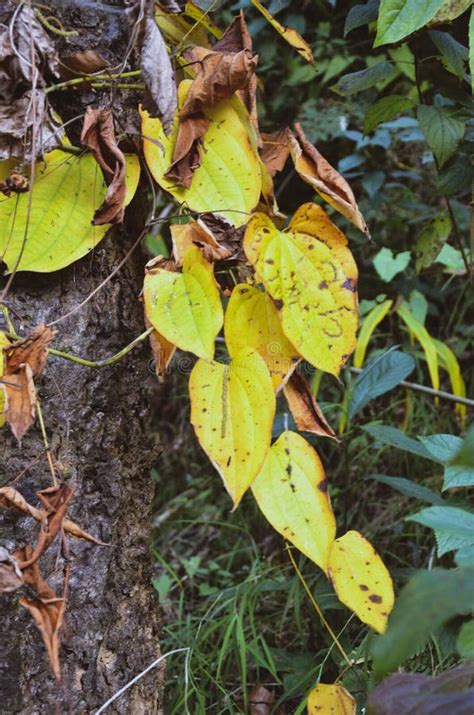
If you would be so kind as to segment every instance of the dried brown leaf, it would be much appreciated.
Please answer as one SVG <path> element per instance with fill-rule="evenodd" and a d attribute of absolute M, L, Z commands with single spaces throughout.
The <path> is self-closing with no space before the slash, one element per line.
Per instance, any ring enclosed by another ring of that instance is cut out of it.
<path fill-rule="evenodd" d="M 36 130 L 36 155 L 40 156 L 58 146 L 63 135 L 62 125 L 53 114 L 45 93 L 43 89 L 27 90 L 19 98 L 13 98 L 7 102 L 0 102 L 0 160 L 16 157 L 27 161 L 31 160 L 31 148 L 32 132 Z M 35 113 L 31 111 L 33 101 L 35 105 Z"/>
<path fill-rule="evenodd" d="M 6 373 L 3 379 L 3 385 L 5 396 L 5 419 L 9 423 L 13 433 L 19 442 L 34 421 L 35 417 L 36 393 L 33 378 L 32 370 L 28 364 L 23 364 L 14 375 Z"/>
<path fill-rule="evenodd" d="M 0 506 L 10 509 L 15 509 L 25 514 L 29 514 L 37 521 L 42 522 L 45 516 L 43 511 L 28 503 L 21 493 L 12 487 L 0 487 Z M 64 518 L 62 525 L 63 530 L 68 533 L 73 537 L 86 540 L 97 545 L 107 545 L 84 530 L 72 520 Z"/>
<path fill-rule="evenodd" d="M 149 338 L 155 366 L 155 372 L 159 383 L 162 384 L 165 382 L 166 374 L 167 369 L 173 357 L 176 350 L 176 346 L 170 342 L 162 335 L 158 331 L 154 330 L 150 334 Z M 151 327 L 150 323 L 145 314 L 145 323 L 147 327 Z"/>
<path fill-rule="evenodd" d="M 84 51 L 76 52 L 70 55 L 67 55 L 60 58 L 60 66 L 59 70 L 61 79 L 64 81 L 73 78 L 96 73 L 106 69 L 109 65 L 108 61 L 97 51 L 89 49 Z M 84 87 L 81 83 L 80 87 Z"/>
<path fill-rule="evenodd" d="M 143 78 L 147 87 L 148 92 L 143 102 L 144 107 L 152 117 L 160 117 L 165 132 L 169 131 L 175 114 L 177 110 L 177 92 L 173 68 L 167 50 L 165 42 L 155 21 L 152 17 L 146 17 L 144 23 L 144 29 L 140 60 L 140 64 Z"/>
<path fill-rule="evenodd" d="M 226 259 L 236 253 L 237 247 L 224 240 L 218 241 L 212 231 L 208 228 L 204 222 L 200 221 L 191 221 L 186 224 L 175 224 L 170 227 L 173 245 L 173 255 L 178 265 L 183 265 L 185 251 L 193 244 L 198 246 L 207 260 L 213 262 Z"/>
<path fill-rule="evenodd" d="M 255 684 L 251 689 L 249 695 L 250 715 L 270 715 L 272 711 L 272 706 L 274 702 L 275 698 L 274 694 L 262 685 L 260 684 Z M 283 711 L 280 708 L 275 715 L 283 715 Z"/>
<path fill-rule="evenodd" d="M 118 146 L 115 135 L 113 115 L 111 108 L 96 109 L 89 106 L 86 111 L 81 136 L 81 143 L 90 149 L 102 170 L 108 189 L 104 201 L 94 215 L 93 224 L 97 225 L 122 223 L 124 215 L 124 206 L 126 194 L 125 171 L 126 167 L 124 154 Z"/>
<path fill-rule="evenodd" d="M 320 153 L 307 139 L 300 124 L 295 123 L 295 134 L 289 132 L 289 143 L 290 151 L 296 170 L 304 181 L 313 186 L 323 199 L 332 206 L 363 232 L 368 235 L 368 229 L 364 219 L 358 207 L 352 190 L 347 182 L 339 173 Z"/>
<path fill-rule="evenodd" d="M 5 548 L 0 546 L 0 593 L 9 593 L 15 591 L 23 585 L 23 576 L 16 559 Z"/>
<path fill-rule="evenodd" d="M 37 561 L 53 541 L 58 533 L 62 528 L 64 517 L 74 492 L 70 487 L 65 485 L 61 486 L 55 486 L 36 492 L 42 504 L 42 517 L 41 528 L 36 545 L 28 561 L 20 564 L 20 568 L 24 569 Z"/>
<path fill-rule="evenodd" d="M 173 161 L 165 176 L 179 185 L 188 188 L 191 184 L 193 176 L 195 170 L 200 164 L 199 142 L 207 131 L 209 124 L 209 119 L 203 115 L 197 114 L 196 116 L 180 120 L 179 129 L 173 153 Z"/>
<path fill-rule="evenodd" d="M 297 426 L 299 430 L 330 438 L 339 441 L 334 431 L 328 423 L 311 390 L 310 386 L 303 376 L 295 372 L 284 386 L 283 390 L 289 407 Z"/>
<path fill-rule="evenodd" d="M 6 368 L 5 373 L 10 374 L 16 372 L 24 364 L 28 364 L 31 369 L 33 377 L 37 377 L 41 375 L 44 369 L 48 353 L 48 347 L 56 335 L 57 331 L 43 324 L 40 324 L 34 328 L 30 334 L 25 338 L 17 341 L 3 350 L 6 357 Z"/>
<path fill-rule="evenodd" d="M 14 555 L 18 561 L 29 565 L 24 567 L 23 575 L 25 583 L 33 589 L 36 594 L 34 598 L 23 598 L 18 602 L 30 612 L 37 627 L 40 632 L 47 651 L 51 667 L 57 681 L 61 681 L 61 669 L 59 656 L 60 636 L 64 615 L 68 582 L 68 571 L 67 567 L 63 590 L 64 594 L 63 598 L 58 598 L 53 590 L 41 576 L 38 562 L 33 560 L 33 548 L 26 546 Z"/>
<path fill-rule="evenodd" d="M 289 145 L 289 128 L 284 128 L 276 133 L 261 133 L 262 146 L 260 152 L 260 156 L 268 171 L 271 177 L 274 177 L 276 173 L 281 171 L 284 167 L 290 152 Z"/>

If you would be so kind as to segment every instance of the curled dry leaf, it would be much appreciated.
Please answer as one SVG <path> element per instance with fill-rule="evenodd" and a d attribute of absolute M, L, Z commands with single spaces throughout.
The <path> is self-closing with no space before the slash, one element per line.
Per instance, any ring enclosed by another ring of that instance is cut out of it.
<path fill-rule="evenodd" d="M 85 114 L 83 127 L 81 135 L 81 143 L 90 149 L 102 170 L 108 188 L 104 201 L 94 215 L 93 224 L 97 225 L 123 223 L 126 193 L 125 172 L 126 166 L 124 153 L 119 149 L 115 136 L 113 115 L 111 108 L 96 109 L 88 107 Z"/>
<path fill-rule="evenodd" d="M 176 350 L 176 346 L 168 340 L 155 329 L 149 335 L 151 349 L 153 356 L 155 368 L 155 372 L 159 383 L 162 384 L 165 382 L 166 372 Z M 145 323 L 147 328 L 152 326 L 145 313 Z"/>
<path fill-rule="evenodd" d="M 257 0 L 251 0 L 252 4 L 256 7 L 283 39 L 290 45 L 308 62 L 315 65 L 315 62 L 310 45 L 306 42 L 296 30 L 284 26 L 276 20 L 266 8 Z"/>
<path fill-rule="evenodd" d="M 152 117 L 160 117 L 164 129 L 167 134 L 170 130 L 174 115 L 177 109 L 177 92 L 173 69 L 164 40 L 156 23 L 152 17 L 147 17 L 144 22 L 144 31 L 141 50 L 140 63 L 142 73 L 148 92 L 143 103 L 144 107 Z"/>
<path fill-rule="evenodd" d="M 271 177 L 274 177 L 276 173 L 281 171 L 284 167 L 290 152 L 289 143 L 289 138 L 290 130 L 286 127 L 275 133 L 261 133 L 262 145 L 260 152 L 260 156 L 268 171 Z"/>
<path fill-rule="evenodd" d="M 15 509 L 25 514 L 29 514 L 37 521 L 42 522 L 44 518 L 44 512 L 30 504 L 26 500 L 21 493 L 12 487 L 0 487 L 0 506 L 9 509 Z M 78 525 L 74 521 L 64 518 L 62 524 L 63 530 L 76 538 L 83 539 L 95 544 L 105 546 L 106 544 L 85 531 Z"/>
<path fill-rule="evenodd" d="M 303 376 L 295 372 L 284 386 L 283 390 L 289 407 L 295 421 L 298 430 L 310 432 L 317 435 L 327 437 L 339 441 L 334 431 L 328 423 L 311 390 L 310 386 Z"/>
<path fill-rule="evenodd" d="M 38 561 L 33 562 L 33 548 L 26 546 L 14 555 L 20 562 L 31 564 L 24 568 L 23 575 L 25 583 L 35 591 L 35 598 L 21 598 L 19 603 L 29 611 L 43 639 L 47 651 L 50 664 L 57 681 L 61 681 L 61 670 L 59 657 L 60 635 L 66 602 L 68 574 L 67 569 L 63 590 L 64 594 L 63 598 L 58 598 L 53 590 L 42 577 L 39 568 Z"/>
<path fill-rule="evenodd" d="M 347 182 L 307 139 L 300 124 L 295 122 L 295 134 L 288 132 L 290 151 L 296 170 L 303 180 L 312 186 L 328 204 L 332 206 L 365 234 L 369 235 L 368 229 L 364 219 L 358 207 L 352 190 Z"/>
<path fill-rule="evenodd" d="M 271 707 L 274 701 L 274 694 L 262 685 L 257 683 L 250 691 L 249 695 L 250 715 L 270 715 L 271 711 Z"/>
<path fill-rule="evenodd" d="M 22 586 L 24 582 L 22 573 L 17 561 L 5 548 L 0 546 L 0 593 L 7 593 L 15 591 Z"/>
<path fill-rule="evenodd" d="M 33 379 L 42 374 L 47 356 L 47 349 L 54 336 L 56 331 L 44 325 L 39 325 L 32 331 L 31 335 L 3 349 L 5 363 L 3 388 L 5 393 L 5 417 L 17 439 L 20 441 L 27 430 L 33 423 L 35 415 L 36 391 Z"/>
<path fill-rule="evenodd" d="M 42 524 L 37 543 L 28 560 L 19 564 L 23 570 L 35 563 L 51 544 L 62 527 L 65 514 L 74 493 L 72 489 L 65 485 L 61 486 L 54 486 L 36 493 L 42 504 Z"/>
<path fill-rule="evenodd" d="M 241 93 L 241 98 L 248 110 L 255 129 L 256 108 L 255 103 L 256 81 L 255 72 L 258 60 L 252 51 L 250 38 L 242 14 L 235 19 L 221 39 L 212 48 L 194 47 L 186 53 L 186 58 L 191 62 L 196 62 L 197 75 L 191 85 L 179 113 L 179 126 L 171 165 L 166 174 L 167 178 L 174 180 L 178 186 L 189 187 L 195 170 L 200 164 L 198 145 L 208 128 L 209 120 L 204 114 L 205 109 L 214 107 L 221 100 L 229 99 L 236 93 Z"/>
<path fill-rule="evenodd" d="M 224 240 L 218 241 L 213 233 L 208 227 L 205 222 L 200 219 L 197 221 L 190 221 L 186 224 L 175 224 L 170 227 L 173 245 L 173 254 L 177 264 L 181 266 L 183 263 L 185 251 L 193 244 L 198 246 L 207 260 L 212 261 L 224 260 L 235 254 L 238 249 L 236 245 L 229 241 Z"/>

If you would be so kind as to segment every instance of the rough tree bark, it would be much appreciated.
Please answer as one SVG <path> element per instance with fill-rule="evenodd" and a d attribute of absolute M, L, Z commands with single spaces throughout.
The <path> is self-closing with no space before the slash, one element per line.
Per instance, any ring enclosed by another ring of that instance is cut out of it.
<path fill-rule="evenodd" d="M 71 576 L 62 647 L 63 685 L 57 690 L 40 636 L 28 612 L 18 605 L 18 592 L 0 598 L 0 712 L 5 713 L 90 713 L 159 656 L 159 615 L 151 584 L 150 513 L 154 493 L 149 471 L 159 449 L 150 440 L 150 395 L 155 381 L 149 367 L 150 353 L 145 344 L 111 367 L 93 369 L 51 356 L 38 386 L 48 435 L 63 481 L 76 489 L 68 515 L 99 539 L 111 544 L 104 548 L 70 538 Z M 89 256 L 67 269 L 50 275 L 17 274 L 7 300 L 17 333 L 26 334 L 35 324 L 52 321 L 73 308 L 109 275 L 136 238 L 143 224 L 143 203 L 139 198 L 129 210 L 126 227 L 114 230 Z M 136 252 L 123 269 L 84 307 L 61 324 L 54 346 L 84 357 L 101 359 L 112 355 L 144 330 L 143 313 L 138 298 L 143 275 L 143 258 Z M 0 441 L 3 457 L 0 473 L 0 486 L 6 485 L 32 463 L 32 467 L 14 484 L 31 503 L 37 504 L 36 491 L 51 484 L 40 430 L 37 422 L 18 446 L 8 427 L 0 431 Z M 154 714 L 160 712 L 162 673 L 157 667 L 112 705 L 107 712 Z M 111 51 L 103 17 L 94 16 L 93 3 L 84 3 L 88 14 L 83 15 L 75 2 L 74 11 L 64 16 L 66 27 L 80 26 L 82 48 L 95 47 L 109 59 Z M 0 509 L 0 543 L 11 551 L 33 542 L 39 526 L 33 520 Z M 41 560 L 42 573 L 59 592 L 62 574 L 56 563 L 59 547 L 55 542 Z M 127 25 L 119 26 L 113 13 L 114 33 L 125 35 L 113 47 L 116 60 L 124 50 Z M 103 30 L 104 49 L 95 41 Z"/>

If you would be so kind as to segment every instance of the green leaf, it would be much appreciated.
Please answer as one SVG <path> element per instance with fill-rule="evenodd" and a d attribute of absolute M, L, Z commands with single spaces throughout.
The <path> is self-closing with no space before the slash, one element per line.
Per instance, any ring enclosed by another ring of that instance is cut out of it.
<path fill-rule="evenodd" d="M 465 265 L 460 251 L 449 244 L 445 244 L 436 258 L 436 262 L 444 265 L 447 271 L 456 274 L 465 272 Z"/>
<path fill-rule="evenodd" d="M 454 616 L 469 613 L 472 609 L 472 595 L 474 591 L 474 569 L 463 568 L 452 570 L 435 569 L 431 571 L 424 571 L 417 573 L 401 591 L 389 620 L 388 628 L 386 634 L 374 642 L 372 649 L 374 661 L 374 675 L 378 680 L 396 668 L 425 645 L 431 634 Z"/>
<path fill-rule="evenodd" d="M 405 495 L 411 497 L 428 502 L 434 505 L 444 505 L 444 500 L 431 490 L 408 479 L 400 477 L 395 477 L 379 474 L 375 474 L 373 475 L 369 475 L 368 478 L 387 485 Z"/>
<path fill-rule="evenodd" d="M 379 424 L 367 424 L 361 428 L 368 433 L 378 441 L 424 458 L 433 460 L 433 458 L 423 445 L 418 441 L 408 437 L 405 433 L 393 427 Z"/>
<path fill-rule="evenodd" d="M 393 63 L 387 61 L 376 64 L 372 67 L 356 72 L 345 75 L 339 79 L 337 83 L 331 87 L 333 91 L 343 96 L 348 96 L 366 90 L 387 79 L 393 71 Z"/>
<path fill-rule="evenodd" d="M 420 292 L 415 289 L 411 291 L 407 300 L 410 310 L 418 322 L 424 326 L 428 312 L 428 302 L 424 295 Z"/>
<path fill-rule="evenodd" d="M 428 23 L 436 14 L 443 4 L 444 0 L 381 0 L 378 18 L 377 29 L 377 33 L 374 44 L 374 48 L 384 44 L 398 42 L 422 27 Z"/>
<path fill-rule="evenodd" d="M 445 164 L 448 159 L 452 156 L 465 131 L 465 124 L 451 116 L 450 112 L 447 109 L 433 106 L 420 105 L 417 112 L 417 116 L 419 124 L 429 146 L 441 167 Z"/>
<path fill-rule="evenodd" d="M 344 37 L 346 37 L 349 32 L 362 26 L 367 25 L 377 20 L 379 4 L 379 0 L 368 0 L 367 4 L 359 4 L 352 7 L 349 11 L 346 18 L 344 29 Z"/>
<path fill-rule="evenodd" d="M 465 65 L 469 56 L 468 49 L 454 38 L 450 33 L 435 30 L 430 32 L 430 37 L 441 54 L 442 61 L 445 68 L 450 72 L 461 79 L 463 79 L 465 72 Z"/>
<path fill-rule="evenodd" d="M 399 351 L 392 349 L 370 361 L 358 376 L 354 384 L 349 406 L 349 417 L 351 418 L 373 399 L 391 390 L 403 381 L 415 368 L 416 364 L 414 358 Z"/>
<path fill-rule="evenodd" d="M 462 625 L 457 640 L 457 649 L 461 657 L 466 659 L 470 659 L 474 658 L 474 620 L 470 620 Z"/>
<path fill-rule="evenodd" d="M 461 567 L 474 567 L 474 550 L 471 545 L 458 550 L 454 557 L 457 565 Z"/>
<path fill-rule="evenodd" d="M 468 546 L 474 543 L 474 515 L 467 511 L 456 507 L 444 506 L 434 506 L 425 509 L 411 516 L 407 517 L 407 521 L 414 521 L 430 528 L 434 530 L 438 545 L 438 555 L 441 556 L 449 551 Z"/>
<path fill-rule="evenodd" d="M 439 213 L 426 225 L 423 228 L 416 240 L 415 251 L 415 266 L 418 274 L 422 270 L 431 266 L 435 260 L 441 249 L 446 242 L 452 230 L 452 223 L 448 213 Z"/>
<path fill-rule="evenodd" d="M 384 247 L 376 254 L 373 263 L 376 270 L 381 279 L 385 282 L 389 282 L 398 274 L 404 271 L 410 261 L 411 255 L 410 251 L 405 251 L 398 254 L 394 255 L 391 249 Z"/>
<path fill-rule="evenodd" d="M 376 128 L 380 123 L 392 120 L 400 114 L 416 106 L 416 102 L 412 98 L 396 95 L 390 95 L 380 99 L 371 105 L 365 116 L 363 128 L 364 134 L 368 134 Z"/>
<path fill-rule="evenodd" d="M 445 469 L 444 482 L 443 489 L 458 487 L 474 486 L 474 427 L 471 427 L 461 445 L 458 452 L 452 459 Z"/>

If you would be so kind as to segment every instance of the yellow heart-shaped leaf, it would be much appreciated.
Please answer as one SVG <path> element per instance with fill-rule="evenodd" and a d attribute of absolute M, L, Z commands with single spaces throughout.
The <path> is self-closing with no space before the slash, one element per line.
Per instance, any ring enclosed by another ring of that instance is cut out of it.
<path fill-rule="evenodd" d="M 336 375 L 355 347 L 358 311 L 356 290 L 357 270 L 344 235 L 329 219 L 321 207 L 314 204 L 305 204 L 297 211 L 287 231 L 279 231 L 265 214 L 258 213 L 253 216 L 247 227 L 244 239 L 244 247 L 247 258 L 256 269 L 257 279 L 262 281 L 266 289 L 275 300 L 281 302 L 281 316 L 284 333 L 305 359 L 319 369 Z"/>
<path fill-rule="evenodd" d="M 224 323 L 225 339 L 228 350 L 231 357 L 245 347 L 254 349 L 263 357 L 271 373 L 274 388 L 278 389 L 286 380 L 293 370 L 300 358 L 297 351 L 286 337 L 282 329 L 277 309 L 268 294 L 252 286 L 244 284 L 239 284 L 234 288 L 227 306 Z"/>
<path fill-rule="evenodd" d="M 317 453 L 306 440 L 295 432 L 285 431 L 272 446 L 269 451 L 262 469 L 252 485 L 252 491 L 257 502 L 264 515 L 277 531 L 326 572 L 331 548 L 335 538 L 336 528 L 335 520 L 327 490 L 327 482 L 324 469 Z"/>
<path fill-rule="evenodd" d="M 222 477 L 226 488 L 232 498 L 235 508 L 261 469 L 270 445 L 272 424 L 275 412 L 275 397 L 269 370 L 263 358 L 255 351 L 244 349 L 237 354 L 229 365 L 199 360 L 192 371 L 189 385 L 191 401 L 191 420 L 200 443 Z"/>
<path fill-rule="evenodd" d="M 213 359 L 215 339 L 223 324 L 223 312 L 218 287 L 214 277 L 213 266 L 204 257 L 198 247 L 193 245 L 186 251 L 182 273 L 168 270 L 158 267 L 145 276 L 143 292 L 146 316 L 157 332 L 168 341 L 183 350 L 191 352 L 202 358 Z"/>
<path fill-rule="evenodd" d="M 344 687 L 334 684 L 327 684 L 319 683 L 316 687 L 311 690 L 308 697 L 307 709 L 308 715 L 355 715 L 356 711 L 356 701 Z"/>

